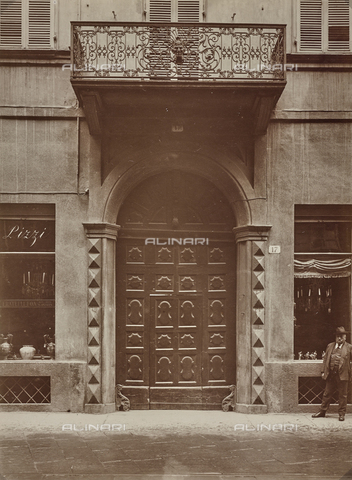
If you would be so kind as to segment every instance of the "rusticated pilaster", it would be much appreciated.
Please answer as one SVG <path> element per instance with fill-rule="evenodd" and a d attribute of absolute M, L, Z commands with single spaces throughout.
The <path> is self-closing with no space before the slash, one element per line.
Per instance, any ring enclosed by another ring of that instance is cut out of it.
<path fill-rule="evenodd" d="M 84 224 L 87 237 L 88 261 L 88 295 L 87 344 L 87 375 L 86 398 L 86 411 L 93 413 L 103 413 L 115 410 L 115 368 L 110 366 L 115 363 L 115 281 L 115 244 L 119 227 L 116 225 L 103 223 Z"/>
<path fill-rule="evenodd" d="M 238 383 L 237 410 L 250 412 L 261 411 L 266 405 L 265 390 L 265 266 L 266 244 L 271 226 L 263 226 L 249 225 L 244 227 L 238 227 L 234 229 L 238 250 L 238 293 L 237 330 L 238 368 L 237 375 Z"/>
<path fill-rule="evenodd" d="M 265 242 L 261 241 L 253 241 L 252 245 L 252 326 L 251 330 L 252 338 L 252 356 L 251 360 L 252 368 L 252 388 L 251 403 L 259 405 L 265 404 L 265 356 L 264 326 L 265 316 L 265 253 L 264 255 Z"/>
<path fill-rule="evenodd" d="M 101 289 L 102 285 L 102 240 L 99 238 L 88 238 L 88 360 L 87 404 L 98 404 L 102 402 L 101 381 L 101 327 L 102 293 Z"/>

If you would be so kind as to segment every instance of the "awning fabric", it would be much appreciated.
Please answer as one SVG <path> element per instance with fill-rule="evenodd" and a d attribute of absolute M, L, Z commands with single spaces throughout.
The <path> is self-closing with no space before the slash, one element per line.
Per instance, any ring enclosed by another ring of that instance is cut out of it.
<path fill-rule="evenodd" d="M 294 261 L 294 274 L 295 278 L 336 278 L 349 277 L 351 274 L 351 259 L 347 258 L 343 259 L 339 258 L 340 259 L 326 260 L 319 260 L 315 259 L 305 260 L 304 261 L 296 259 Z"/>

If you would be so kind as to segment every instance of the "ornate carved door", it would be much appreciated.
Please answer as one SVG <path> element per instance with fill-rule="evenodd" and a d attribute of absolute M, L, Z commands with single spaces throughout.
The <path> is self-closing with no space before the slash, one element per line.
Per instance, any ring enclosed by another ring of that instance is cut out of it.
<path fill-rule="evenodd" d="M 156 177 L 150 181 L 143 193 L 143 188 L 126 201 L 119 217 L 123 226 L 117 245 L 117 381 L 124 386 L 123 393 L 131 399 L 131 408 L 188 408 L 201 409 L 220 408 L 222 399 L 228 394 L 228 386 L 235 382 L 235 250 L 232 235 L 224 229 L 224 211 L 234 221 L 228 210 L 221 203 L 225 198 L 212 186 L 213 196 L 211 205 L 221 205 L 217 218 L 208 215 L 207 224 L 194 214 L 200 205 L 192 205 L 194 229 L 185 231 L 185 218 L 190 220 L 189 201 L 195 200 L 193 192 L 176 203 L 176 197 L 160 202 L 160 195 L 151 194 L 157 201 L 151 201 L 146 193 L 155 192 L 155 185 L 164 185 L 164 193 L 174 191 L 175 184 L 179 184 L 181 180 L 177 174 L 171 174 L 165 179 Z M 152 229 L 146 215 L 156 219 L 155 209 L 148 205 L 148 200 L 159 212 L 163 209 L 165 222 L 162 229 Z M 197 199 L 204 199 L 203 206 L 207 212 L 204 193 L 210 189 L 208 182 L 192 179 L 197 185 Z M 169 222 L 178 223 L 178 230 L 172 229 L 167 224 L 168 212 L 172 214 Z M 130 228 L 137 217 L 142 221 L 139 228 Z M 217 221 L 212 232 L 210 226 L 212 218 Z M 142 212 L 143 218 L 136 215 L 136 211 Z M 143 223 L 150 227 L 144 230 Z"/>

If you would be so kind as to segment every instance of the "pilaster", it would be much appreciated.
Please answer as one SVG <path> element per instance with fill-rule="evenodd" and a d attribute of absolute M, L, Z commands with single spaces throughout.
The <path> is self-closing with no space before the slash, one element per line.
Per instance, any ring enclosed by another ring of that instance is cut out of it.
<path fill-rule="evenodd" d="M 115 247 L 119 226 L 107 223 L 85 223 L 84 227 L 86 232 L 88 253 L 88 306 L 87 339 L 88 345 L 86 399 L 85 411 L 89 413 L 106 413 L 115 411 L 115 299 Z"/>
<path fill-rule="evenodd" d="M 237 396 L 236 411 L 247 413 L 265 413 L 267 410 L 265 384 L 265 268 L 266 244 L 271 226 L 248 225 L 247 226 L 233 228 L 237 245 L 237 323 L 236 327 L 237 359 Z"/>

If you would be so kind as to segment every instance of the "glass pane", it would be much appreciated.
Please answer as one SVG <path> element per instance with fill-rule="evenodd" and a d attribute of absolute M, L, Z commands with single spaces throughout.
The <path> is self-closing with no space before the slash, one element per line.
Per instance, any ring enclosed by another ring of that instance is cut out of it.
<path fill-rule="evenodd" d="M 297 222 L 295 225 L 295 253 L 306 252 L 351 252 L 351 224 L 342 222 L 311 223 Z"/>
<path fill-rule="evenodd" d="M 55 220 L 38 220 L 16 219 L 0 219 L 0 252 L 55 252 Z"/>
<path fill-rule="evenodd" d="M 336 327 L 343 325 L 348 330 L 350 314 L 349 298 L 350 282 L 350 278 L 308 278 L 304 279 L 296 278 L 294 282 L 295 290 L 295 316 L 294 339 L 294 351 L 296 360 L 299 358 L 297 353 L 302 352 L 304 357 L 307 353 L 313 354 L 317 351 L 317 358 L 321 360 L 323 352 L 328 344 L 334 341 Z"/>
<path fill-rule="evenodd" d="M 48 335 L 53 338 L 55 331 L 55 255 L 37 255 L 23 254 L 21 255 L 2 255 L 0 266 L 0 290 L 1 294 L 0 301 L 1 312 L 0 323 L 0 333 L 6 336 L 9 334 L 13 335 L 13 353 L 20 359 L 19 350 L 23 345 L 33 345 L 36 349 L 38 354 L 47 354 L 44 350 L 44 335 Z"/>
<path fill-rule="evenodd" d="M 42 255 L 38 256 L 22 255 L 7 256 L 3 255 L 0 266 L 1 275 L 0 282 L 1 301 L 12 299 L 28 299 L 32 300 L 37 299 L 54 299 L 55 295 L 55 260 L 53 255 Z M 32 302 L 33 306 L 36 304 Z"/>

